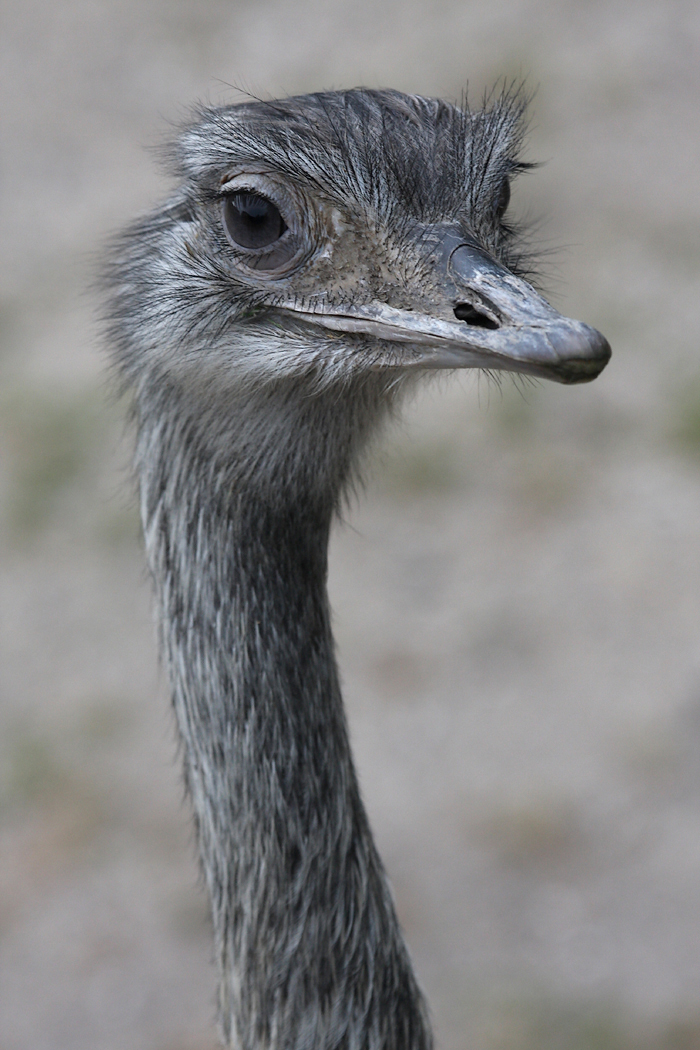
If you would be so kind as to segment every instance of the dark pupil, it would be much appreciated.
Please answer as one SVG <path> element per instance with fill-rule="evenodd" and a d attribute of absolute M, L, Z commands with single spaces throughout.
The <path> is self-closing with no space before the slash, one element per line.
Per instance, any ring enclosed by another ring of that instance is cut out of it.
<path fill-rule="evenodd" d="M 273 203 L 258 194 L 248 193 L 238 193 L 227 196 L 224 207 L 224 221 L 228 235 L 235 244 L 249 249 L 262 248 L 272 244 L 280 238 L 287 228 L 279 210 Z"/>

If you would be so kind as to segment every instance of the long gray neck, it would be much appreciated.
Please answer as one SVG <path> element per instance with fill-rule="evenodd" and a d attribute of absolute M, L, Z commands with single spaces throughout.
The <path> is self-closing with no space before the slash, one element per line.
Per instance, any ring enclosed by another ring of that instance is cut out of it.
<path fill-rule="evenodd" d="M 378 414 L 385 392 L 368 388 L 358 392 L 354 417 L 344 417 L 332 392 L 301 397 L 275 392 L 185 410 L 175 387 L 141 410 L 138 452 L 147 553 L 156 584 L 164 649 L 185 756 L 186 780 L 194 805 L 202 865 L 210 896 L 220 975 L 220 1015 L 225 1042 L 242 1050 L 427 1050 L 432 1045 L 425 1007 L 411 967 L 360 796 L 351 756 L 335 660 L 326 587 L 328 540 L 332 516 L 357 449 Z"/>

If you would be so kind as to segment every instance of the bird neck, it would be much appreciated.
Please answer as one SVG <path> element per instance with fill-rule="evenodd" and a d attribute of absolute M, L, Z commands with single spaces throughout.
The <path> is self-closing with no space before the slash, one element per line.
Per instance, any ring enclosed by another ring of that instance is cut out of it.
<path fill-rule="evenodd" d="M 285 395 L 235 401 L 186 411 L 173 390 L 166 411 L 142 413 L 138 452 L 146 545 L 158 597 L 164 649 L 185 757 L 185 776 L 194 805 L 202 866 L 210 896 L 220 975 L 220 1015 L 225 1042 L 242 1050 L 291 1050 L 357 1047 L 366 1050 L 426 1050 L 432 1045 L 428 1023 L 360 796 L 351 756 L 334 654 L 326 587 L 328 540 L 332 516 L 361 442 L 371 429 L 371 411 L 344 419 L 332 394 L 292 400 Z"/>

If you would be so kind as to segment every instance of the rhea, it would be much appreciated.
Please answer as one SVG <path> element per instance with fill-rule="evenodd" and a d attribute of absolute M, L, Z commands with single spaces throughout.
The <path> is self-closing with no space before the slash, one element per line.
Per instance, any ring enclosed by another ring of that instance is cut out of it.
<path fill-rule="evenodd" d="M 503 370 L 570 383 L 592 380 L 609 360 L 610 347 L 597 330 L 559 315 L 532 287 L 516 227 L 507 221 L 511 179 L 521 170 L 524 101 L 517 93 L 494 96 L 480 110 L 402 93 L 359 89 L 201 109 L 183 129 L 169 155 L 176 186 L 165 204 L 117 238 L 107 263 L 109 337 L 116 368 L 132 396 L 137 434 L 135 460 L 147 556 L 155 587 L 164 659 L 168 670 L 213 926 L 219 975 L 219 1016 L 223 1041 L 238 1050 L 429 1050 L 430 1026 L 358 788 L 339 685 L 326 588 L 329 531 L 368 442 L 410 386 L 437 368 Z"/>

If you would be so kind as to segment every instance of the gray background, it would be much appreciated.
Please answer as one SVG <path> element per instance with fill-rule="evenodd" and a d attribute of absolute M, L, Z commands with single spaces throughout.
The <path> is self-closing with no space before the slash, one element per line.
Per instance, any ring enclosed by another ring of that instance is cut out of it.
<path fill-rule="evenodd" d="M 551 296 L 558 309 L 602 328 L 614 347 L 613 363 L 591 387 L 497 386 L 469 375 L 442 380 L 416 399 L 373 462 L 366 493 L 333 538 L 331 588 L 344 683 L 363 790 L 443 1050 L 698 1048 L 700 1041 L 700 387 L 698 372 L 700 236 L 700 9 L 696 3 L 508 2 L 257 2 L 4 0 L 0 8 L 0 553 L 0 1049 L 21 1050 L 204 1050 L 215 1046 L 209 940 L 164 685 L 157 668 L 148 590 L 129 485 L 121 406 L 108 403 L 89 283 L 105 235 L 151 204 L 166 186 L 151 151 L 196 100 L 233 101 L 235 85 L 266 96 L 360 83 L 458 97 L 467 82 L 474 102 L 499 77 L 526 77 L 536 91 L 527 157 L 547 163 L 516 186 L 514 212 L 547 217 L 541 233 Z"/>

